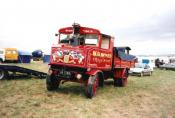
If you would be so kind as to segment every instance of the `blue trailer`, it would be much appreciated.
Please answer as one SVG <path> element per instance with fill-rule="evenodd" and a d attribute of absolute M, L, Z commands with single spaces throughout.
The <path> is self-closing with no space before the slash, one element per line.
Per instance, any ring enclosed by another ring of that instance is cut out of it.
<path fill-rule="evenodd" d="M 46 53 L 43 58 L 43 62 L 45 63 L 49 63 L 50 61 L 50 55 L 46 55 Z"/>
<path fill-rule="evenodd" d="M 42 79 L 42 78 L 46 78 L 47 73 L 42 72 L 35 70 L 29 69 L 22 67 L 21 67 L 14 65 L 10 65 L 0 64 L 0 80 L 4 79 L 8 79 L 10 75 L 11 76 L 15 76 L 17 74 L 30 76 L 34 76 L 38 77 Z M 13 74 L 10 74 L 11 73 Z"/>
<path fill-rule="evenodd" d="M 27 52 L 23 51 L 18 51 L 19 54 L 18 63 L 30 63 L 32 58 L 32 53 Z"/>

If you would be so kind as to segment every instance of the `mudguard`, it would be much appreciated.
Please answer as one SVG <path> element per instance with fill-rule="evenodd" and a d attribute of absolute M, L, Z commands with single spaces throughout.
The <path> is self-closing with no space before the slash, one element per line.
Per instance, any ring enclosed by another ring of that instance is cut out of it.
<path fill-rule="evenodd" d="M 90 75 L 96 75 L 98 73 L 104 73 L 100 70 L 96 69 L 91 69 L 91 70 L 86 72 L 85 74 Z"/>
<path fill-rule="evenodd" d="M 91 70 L 86 72 L 85 74 L 86 74 L 91 77 L 90 78 L 92 77 L 90 76 L 95 76 L 98 72 L 99 76 L 99 86 L 102 87 L 104 86 L 104 76 L 102 71 L 101 70 L 93 69 Z M 90 80 L 89 78 L 88 82 Z"/>

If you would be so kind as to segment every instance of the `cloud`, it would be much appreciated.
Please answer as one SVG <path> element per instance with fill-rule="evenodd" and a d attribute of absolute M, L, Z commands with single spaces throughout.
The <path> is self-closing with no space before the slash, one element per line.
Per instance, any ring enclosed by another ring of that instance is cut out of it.
<path fill-rule="evenodd" d="M 76 0 L 72 1 L 68 0 L 61 1 L 55 0 L 8 0 L 0 2 L 0 12 L 1 16 L 0 23 L 0 47 L 16 47 L 22 49 L 28 50 L 32 50 L 40 48 L 46 51 L 50 50 L 51 45 L 57 42 L 57 38 L 53 35 L 58 31 L 59 28 L 63 27 L 70 26 L 74 21 L 79 23 L 84 26 L 96 28 L 101 30 L 102 32 L 116 37 L 115 44 L 116 46 L 125 45 L 129 45 L 133 47 L 135 54 L 149 53 L 147 49 L 154 49 L 158 51 L 151 50 L 150 53 L 167 53 L 175 49 L 167 46 L 163 51 L 155 44 L 164 45 L 170 43 L 166 41 L 170 41 L 175 44 L 174 39 L 175 26 L 174 21 L 175 21 L 174 8 L 175 2 L 171 0 L 131 0 L 94 0 L 90 0 L 86 1 L 82 0 Z M 144 43 L 147 44 L 146 48 L 144 47 Z"/>
<path fill-rule="evenodd" d="M 123 46 L 124 45 L 128 45 L 132 47 L 133 49 L 133 53 L 136 54 L 174 54 L 175 52 L 175 46 L 174 48 L 175 40 L 175 16 L 174 11 L 175 13 L 175 8 L 173 7 L 174 8 L 170 7 L 165 13 L 165 11 L 161 14 L 154 14 L 149 18 L 137 23 L 134 25 L 130 27 L 125 28 L 116 30 L 116 34 L 118 34 L 118 40 L 116 40 L 115 44 L 118 45 L 118 44 Z"/>

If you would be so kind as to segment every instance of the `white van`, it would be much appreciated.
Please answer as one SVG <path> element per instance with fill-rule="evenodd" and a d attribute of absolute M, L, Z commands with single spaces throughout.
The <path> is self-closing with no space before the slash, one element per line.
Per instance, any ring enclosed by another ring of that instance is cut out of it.
<path fill-rule="evenodd" d="M 5 49 L 0 49 L 0 63 L 4 62 L 5 60 Z"/>

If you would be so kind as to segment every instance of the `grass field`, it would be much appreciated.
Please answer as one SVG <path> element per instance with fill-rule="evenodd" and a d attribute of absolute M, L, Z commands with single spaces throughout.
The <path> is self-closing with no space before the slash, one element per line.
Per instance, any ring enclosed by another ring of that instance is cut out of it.
<path fill-rule="evenodd" d="M 123 88 L 113 87 L 113 81 L 109 80 L 105 82 L 105 87 L 98 89 L 97 94 L 93 99 L 87 99 L 84 93 L 84 89 L 82 85 L 75 83 L 66 83 L 62 85 L 58 90 L 51 92 L 47 92 L 45 85 L 45 79 L 32 78 L 30 79 L 25 78 L 21 79 L 16 78 L 16 79 L 0 81 L 0 118 L 25 118 L 62 118 L 175 118 L 175 71 L 156 70 L 151 77 L 147 76 L 143 77 L 130 76 L 129 79 L 128 86 Z M 40 70 L 47 73 L 48 66 L 46 64 L 36 63 L 21 65 L 22 66 Z"/>

